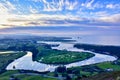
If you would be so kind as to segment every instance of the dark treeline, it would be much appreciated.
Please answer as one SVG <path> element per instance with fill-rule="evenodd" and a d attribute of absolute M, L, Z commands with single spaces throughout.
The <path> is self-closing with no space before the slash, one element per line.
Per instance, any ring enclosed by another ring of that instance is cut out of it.
<path fill-rule="evenodd" d="M 114 56 L 118 56 L 116 57 L 120 58 L 120 46 L 107 46 L 97 45 L 83 44 L 75 44 L 74 47 L 86 50 L 88 50 L 99 53 L 105 54 L 109 54 Z"/>
<path fill-rule="evenodd" d="M 4 45 L 2 46 L 0 46 L 0 50 L 3 51 L 23 51 L 24 52 L 29 51 L 33 53 L 32 57 L 33 61 L 35 61 L 37 56 L 39 55 L 37 54 L 42 54 L 39 50 L 39 48 L 43 49 L 41 48 L 50 49 L 51 49 L 51 45 L 43 44 L 45 43 L 37 44 L 36 42 L 32 41 L 24 41 L 20 40 L 22 41 L 16 40 L 7 40 L 3 42 L 0 44 L 4 43 Z"/>
<path fill-rule="evenodd" d="M 50 71 L 41 72 L 32 70 L 28 70 L 20 69 L 22 70 L 18 70 L 18 72 L 23 73 L 31 73 L 42 74 L 46 74 L 50 72 Z"/>

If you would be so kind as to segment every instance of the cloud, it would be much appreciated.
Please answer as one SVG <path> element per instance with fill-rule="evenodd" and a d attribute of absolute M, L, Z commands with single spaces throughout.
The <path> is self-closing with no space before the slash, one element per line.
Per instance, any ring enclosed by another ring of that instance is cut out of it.
<path fill-rule="evenodd" d="M 26 26 L 81 26 L 86 27 L 91 26 L 100 27 L 101 25 L 101 28 L 106 28 L 106 29 L 111 26 L 120 26 L 120 14 L 115 14 L 113 15 L 109 14 L 105 11 L 100 11 L 95 13 L 95 12 L 90 14 L 91 16 L 91 17 L 84 16 L 82 17 L 77 15 L 67 14 L 55 14 L 51 15 L 47 14 L 35 14 L 38 12 L 35 10 L 30 6 L 31 14 L 24 15 L 20 15 L 9 13 L 9 10 L 11 10 L 5 7 L 5 6 L 1 4 L 2 9 L 1 9 L 3 13 L 0 13 L 0 16 L 2 20 L 0 21 L 0 25 L 1 27 L 0 28 L 16 27 L 19 26 L 23 27 Z M 93 14 L 94 17 L 92 17 Z M 2 16 L 5 15 L 7 16 Z"/>
<path fill-rule="evenodd" d="M 58 2 L 54 0 L 53 0 L 50 2 L 49 2 L 46 0 L 41 0 L 41 3 L 43 3 L 43 11 L 49 11 L 47 12 L 52 11 L 62 11 L 63 7 L 63 3 L 65 3 L 63 1 L 65 0 L 59 0 Z"/>
<path fill-rule="evenodd" d="M 30 5 L 29 9 L 32 14 L 38 13 L 38 10 L 34 8 L 31 6 Z"/>
<path fill-rule="evenodd" d="M 104 16 L 97 18 L 86 18 L 77 16 L 69 15 L 56 15 L 40 14 L 33 14 L 29 15 L 17 15 L 17 16 L 13 18 L 9 18 L 8 21 L 8 23 L 1 25 L 5 27 L 8 26 L 22 26 L 20 27 L 25 26 L 49 26 L 47 27 L 52 26 L 75 26 L 90 27 L 90 26 L 99 27 L 101 26 L 101 28 L 105 28 L 105 27 L 107 28 L 114 25 L 115 26 L 120 26 L 120 14 L 118 14 L 112 15 L 108 17 L 109 16 Z"/>
<path fill-rule="evenodd" d="M 99 18 L 100 21 L 109 23 L 113 23 L 120 24 L 120 14 L 113 14 L 115 15 L 107 16 Z"/>
<path fill-rule="evenodd" d="M 120 15 L 117 11 L 119 10 L 114 11 L 116 12 L 111 12 L 107 10 L 101 10 L 95 11 L 98 10 L 94 8 L 104 8 L 102 7 L 117 9 L 115 8 L 119 6 L 119 4 L 108 4 L 103 6 L 103 4 L 94 0 L 86 0 L 85 2 L 81 2 L 77 0 L 40 0 L 31 0 L 34 2 L 28 2 L 28 4 L 25 4 L 23 8 L 22 4 L 17 4 L 18 5 L 11 3 L 13 2 L 8 1 L 4 0 L 6 1 L 0 1 L 0 28 L 4 28 L 22 26 L 20 27 L 33 26 L 80 26 L 84 27 L 88 26 L 92 26 L 104 28 L 106 27 L 107 28 L 111 26 L 120 26 Z M 17 0 L 18 3 L 19 3 L 20 0 Z M 25 0 L 28 1 L 32 1 L 30 0 Z M 44 8 L 39 8 L 39 7 L 43 7 Z M 88 9 L 92 9 L 93 10 L 88 10 Z M 20 13 L 22 14 L 17 14 Z M 21 12 L 22 11 L 24 12 Z M 78 12 L 80 13 L 77 13 Z"/>
<path fill-rule="evenodd" d="M 93 8 L 92 5 L 94 1 L 95 0 L 92 0 L 86 4 L 86 8 L 87 7 L 91 9 Z"/>
<path fill-rule="evenodd" d="M 73 1 L 69 0 L 50 0 L 52 1 L 44 0 L 32 0 L 35 2 L 39 2 L 43 4 L 43 11 L 49 11 L 47 12 L 52 11 L 61 11 L 65 9 L 68 10 L 72 10 L 76 9 L 76 6 L 78 6 L 78 1 L 77 0 Z"/>
<path fill-rule="evenodd" d="M 86 2 L 81 4 L 81 6 L 86 8 L 89 9 L 93 9 L 97 7 L 98 7 L 98 4 L 100 7 L 100 4 L 96 3 L 94 5 L 95 0 L 86 0 Z"/>
<path fill-rule="evenodd" d="M 65 1 L 65 6 L 67 10 L 72 10 L 76 9 L 77 5 L 78 7 L 78 2 L 77 1 L 73 2 L 71 2 L 68 0 Z"/>
<path fill-rule="evenodd" d="M 13 7 L 15 6 L 13 5 L 8 1 L 4 1 L 6 2 L 0 2 L 0 28 L 4 28 L 3 24 L 4 25 L 5 24 L 6 26 L 8 22 L 8 18 L 12 18 L 14 16 L 11 12 L 17 8 Z M 9 25 L 9 24 L 8 23 L 8 25 Z"/>
<path fill-rule="evenodd" d="M 108 4 L 107 3 L 106 8 L 111 9 L 120 8 L 120 4 Z"/>
<path fill-rule="evenodd" d="M 93 15 L 95 17 L 102 17 L 111 16 L 109 15 L 111 14 L 106 11 L 100 11 L 96 12 L 92 12 L 91 15 Z"/>

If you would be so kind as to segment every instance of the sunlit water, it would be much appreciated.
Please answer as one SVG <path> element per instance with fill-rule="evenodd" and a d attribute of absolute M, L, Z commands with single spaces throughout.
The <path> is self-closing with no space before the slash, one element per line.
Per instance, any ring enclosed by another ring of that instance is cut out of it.
<path fill-rule="evenodd" d="M 5 54 L 10 53 L 17 53 L 19 51 L 0 51 L 0 54 L 4 54 L 7 53 Z"/>
<path fill-rule="evenodd" d="M 73 43 L 69 43 L 55 42 L 56 43 L 52 42 L 45 42 L 43 43 L 52 44 L 61 44 L 57 47 L 51 47 L 54 49 L 63 50 L 65 49 L 69 51 L 85 52 L 89 52 L 95 54 L 95 56 L 91 58 L 85 60 L 72 63 L 65 65 L 67 68 L 79 66 L 88 65 L 92 64 L 97 63 L 108 61 L 113 61 L 117 59 L 118 58 L 116 58 L 113 56 L 101 54 L 88 51 L 85 51 L 81 49 L 74 48 L 73 45 L 74 45 Z M 32 70 L 37 71 L 41 71 L 39 72 L 46 71 L 51 71 L 51 72 L 55 70 L 56 67 L 59 67 L 55 65 L 49 65 L 41 63 L 34 61 L 32 61 L 32 52 L 30 52 L 28 51 L 26 55 L 14 61 L 8 65 L 6 69 L 9 70 L 14 70 L 13 67 L 14 65 L 16 69 Z"/>
<path fill-rule="evenodd" d="M 80 26 L 67 26 L 69 27 L 65 26 L 67 27 L 63 26 L 59 26 L 55 27 L 54 26 L 44 27 L 40 26 L 40 27 L 37 26 L 25 28 L 21 27 L 22 28 L 8 29 L 0 30 L 0 32 L 5 32 L 6 34 L 11 32 L 11 33 L 15 32 L 15 33 L 10 35 L 10 34 L 7 36 L 9 37 L 11 36 L 13 39 L 13 35 L 17 35 L 14 37 L 17 37 L 21 39 L 21 36 L 19 35 L 23 35 L 25 37 L 25 35 L 29 35 L 30 37 L 30 35 L 45 36 L 51 37 L 49 36 L 64 37 L 71 37 L 76 40 L 80 43 L 94 44 L 107 45 L 115 45 L 120 46 L 120 29 L 118 25 L 118 27 L 114 27 L 113 25 L 113 27 L 109 26 L 110 27 L 100 26 L 99 27 L 91 26 L 91 25 L 86 27 Z M 1 34 L 0 38 L 3 38 L 4 36 L 4 35 L 2 36 Z M 27 37 L 29 36 L 26 36 Z"/>

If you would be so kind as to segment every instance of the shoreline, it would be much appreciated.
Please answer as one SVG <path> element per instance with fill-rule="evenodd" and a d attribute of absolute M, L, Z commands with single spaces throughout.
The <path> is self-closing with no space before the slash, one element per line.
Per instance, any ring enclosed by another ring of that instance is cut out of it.
<path fill-rule="evenodd" d="M 13 70 L 13 65 L 17 66 L 16 67 L 16 69 L 22 69 L 29 70 L 33 70 L 41 72 L 48 71 L 53 72 L 54 71 L 57 66 L 58 68 L 58 66 L 46 64 L 37 62 L 38 61 L 32 61 L 32 56 L 32 52 L 28 52 L 30 53 L 31 53 L 31 54 L 26 56 L 26 55 L 18 59 L 11 63 L 7 66 L 7 70 Z M 66 67 L 67 68 L 81 66 L 93 64 L 103 62 L 109 61 L 113 61 L 117 59 L 113 56 L 111 56 L 103 54 L 96 53 L 92 52 L 94 55 L 95 53 L 95 56 L 91 58 L 85 60 L 72 63 L 71 63 L 67 65 L 65 65 Z M 71 48 L 72 45 L 71 44 L 61 43 L 59 47 L 56 47 L 56 49 L 62 50 L 64 45 L 65 47 L 63 48 L 65 48 L 69 51 L 80 51 L 80 52 L 84 50 L 77 49 L 73 47 Z M 86 52 L 90 52 L 92 51 L 88 51 Z M 55 50 L 55 47 L 54 48 Z M 27 67 L 28 66 L 30 67 Z"/>

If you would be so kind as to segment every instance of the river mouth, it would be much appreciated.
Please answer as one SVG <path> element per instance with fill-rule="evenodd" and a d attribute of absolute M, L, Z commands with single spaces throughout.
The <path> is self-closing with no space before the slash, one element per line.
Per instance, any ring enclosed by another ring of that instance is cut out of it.
<path fill-rule="evenodd" d="M 81 66 L 93 64 L 107 61 L 113 61 L 117 59 L 118 58 L 116 58 L 113 56 L 107 55 L 96 53 L 90 51 L 86 51 L 81 49 L 74 48 L 73 45 L 75 44 L 71 43 L 55 42 L 56 43 L 52 42 L 43 42 L 41 43 L 52 44 L 59 44 L 59 46 L 53 47 L 51 48 L 54 49 L 62 50 L 66 49 L 68 51 L 84 52 L 89 52 L 93 54 L 95 54 L 95 56 L 88 59 L 85 59 L 85 60 L 72 63 L 64 65 L 67 67 L 67 68 Z M 40 63 L 36 61 L 32 61 L 32 52 L 30 52 L 28 51 L 26 55 L 14 61 L 8 65 L 6 69 L 9 70 L 14 70 L 13 66 L 15 66 L 15 69 L 19 69 L 20 71 L 20 69 L 25 70 L 32 70 L 41 72 L 48 71 L 52 72 L 60 65 L 52 65 L 48 64 Z"/>

